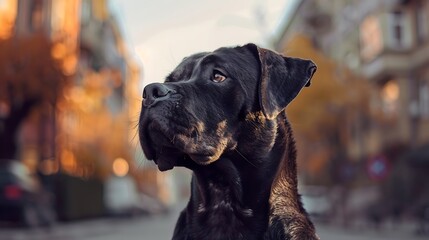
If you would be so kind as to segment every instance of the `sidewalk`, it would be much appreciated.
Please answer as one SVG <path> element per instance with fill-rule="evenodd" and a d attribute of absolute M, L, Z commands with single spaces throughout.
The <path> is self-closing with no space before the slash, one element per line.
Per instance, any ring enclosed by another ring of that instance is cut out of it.
<path fill-rule="evenodd" d="M 167 240 L 171 239 L 178 216 L 184 205 L 176 205 L 169 214 L 149 216 L 143 216 L 132 218 L 108 218 L 79 221 L 68 223 L 60 223 L 50 231 L 45 231 L 42 229 L 32 230 L 16 228 L 10 229 L 0 228 L 0 239 L 3 240 Z M 386 225 L 378 231 L 365 225 L 356 225 L 350 228 L 344 228 L 337 225 L 332 225 L 315 222 L 316 230 L 322 240 L 416 240 L 429 239 L 429 236 L 417 236 L 415 233 L 416 226 L 411 222 L 406 222 L 398 226 L 392 225 Z"/>
<path fill-rule="evenodd" d="M 171 209 L 170 213 L 151 216 L 140 216 L 132 218 L 106 218 L 86 220 L 64 223 L 59 223 L 49 230 L 45 229 L 2 228 L 0 228 L 0 239 L 4 240 L 90 240 L 166 240 L 171 239 L 178 216 L 183 206 L 179 205 Z"/>
<path fill-rule="evenodd" d="M 404 240 L 414 240 L 429 239 L 429 235 L 423 236 L 416 234 L 416 224 L 412 222 L 404 222 L 401 224 L 396 225 L 388 224 L 383 225 L 380 229 L 376 229 L 367 225 L 360 225 L 352 227 L 346 228 L 334 225 L 315 223 L 317 231 L 321 239 L 338 240 Z"/>

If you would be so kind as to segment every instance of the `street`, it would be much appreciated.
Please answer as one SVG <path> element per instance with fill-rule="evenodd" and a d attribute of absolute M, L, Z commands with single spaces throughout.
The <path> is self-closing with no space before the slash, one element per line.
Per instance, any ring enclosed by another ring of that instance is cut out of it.
<path fill-rule="evenodd" d="M 0 240 L 54 240 L 58 239 L 65 240 L 167 240 L 171 238 L 176 219 L 182 206 L 172 210 L 169 214 L 153 216 L 143 216 L 131 218 L 110 218 L 80 221 L 69 223 L 59 223 L 49 231 L 40 229 L 31 230 L 16 228 L 0 228 Z M 413 231 L 413 227 L 403 228 L 394 228 L 384 229 L 378 232 L 373 230 L 363 229 L 357 229 L 346 230 L 333 226 L 322 224 L 316 224 L 318 234 L 321 239 L 338 240 L 381 240 L 394 239 L 401 240 L 428 239 L 428 237 L 416 236 Z"/>
<path fill-rule="evenodd" d="M 131 240 L 157 240 L 170 239 L 173 231 L 177 214 L 169 214 L 171 215 L 149 216 L 145 216 L 132 218 L 102 219 L 91 220 L 68 223 L 61 223 L 49 230 L 37 229 L 32 230 L 15 228 L 11 229 L 0 229 L 0 240 L 54 240 L 58 239 L 65 240 L 114 240 L 118 239 Z"/>
<path fill-rule="evenodd" d="M 386 229 L 378 231 L 371 230 L 365 229 L 356 229 L 346 230 L 336 227 L 332 226 L 320 225 L 316 225 L 318 234 L 321 240 L 388 240 L 409 240 L 428 239 L 428 236 L 416 236 L 414 233 L 413 228 L 405 230 L 403 229 Z"/>

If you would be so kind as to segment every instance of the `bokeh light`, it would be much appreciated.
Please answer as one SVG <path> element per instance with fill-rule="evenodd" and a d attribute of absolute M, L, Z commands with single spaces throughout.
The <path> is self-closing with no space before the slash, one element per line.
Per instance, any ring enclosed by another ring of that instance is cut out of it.
<path fill-rule="evenodd" d="M 129 165 L 127 161 L 125 159 L 121 158 L 116 158 L 113 163 L 113 165 L 112 169 L 114 174 L 119 177 L 123 177 L 127 175 L 129 171 Z"/>

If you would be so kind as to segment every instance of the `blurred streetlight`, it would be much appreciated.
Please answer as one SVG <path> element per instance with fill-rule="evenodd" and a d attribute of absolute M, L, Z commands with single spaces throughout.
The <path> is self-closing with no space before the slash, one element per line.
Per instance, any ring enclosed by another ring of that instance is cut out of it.
<path fill-rule="evenodd" d="M 393 103 L 397 101 L 399 97 L 399 88 L 398 84 L 394 81 L 390 81 L 383 87 L 382 92 L 382 97 L 385 102 L 389 103 Z"/>
<path fill-rule="evenodd" d="M 127 175 L 129 171 L 129 166 L 128 162 L 124 159 L 122 158 L 116 158 L 113 163 L 113 172 L 115 175 L 119 177 L 123 177 Z"/>
<path fill-rule="evenodd" d="M 381 91 L 381 95 L 383 106 L 383 110 L 388 114 L 391 116 L 393 115 L 393 116 L 397 114 L 399 101 L 400 91 L 399 86 L 396 80 L 390 80 L 382 87 Z"/>

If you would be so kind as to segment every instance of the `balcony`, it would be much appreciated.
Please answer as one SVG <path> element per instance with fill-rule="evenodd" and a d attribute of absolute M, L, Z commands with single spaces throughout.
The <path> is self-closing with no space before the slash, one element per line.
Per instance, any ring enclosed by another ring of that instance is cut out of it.
<path fill-rule="evenodd" d="M 360 48 L 362 63 L 362 72 L 368 79 L 379 80 L 392 75 L 408 75 L 411 71 L 419 68 L 429 61 L 429 24 L 427 20 L 429 13 L 429 4 L 425 4 L 423 8 L 409 7 L 385 13 L 381 13 L 369 16 L 363 21 L 360 27 Z"/>
<path fill-rule="evenodd" d="M 362 73 L 369 79 L 373 79 L 378 80 L 393 74 L 398 75 L 407 75 L 411 71 L 424 65 L 429 61 L 429 44 L 424 45 L 411 51 L 404 52 L 394 51 L 385 48 L 371 61 L 362 63 Z"/>

